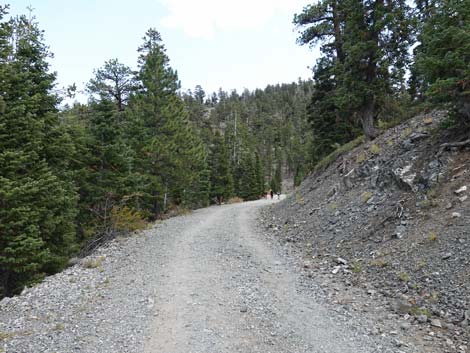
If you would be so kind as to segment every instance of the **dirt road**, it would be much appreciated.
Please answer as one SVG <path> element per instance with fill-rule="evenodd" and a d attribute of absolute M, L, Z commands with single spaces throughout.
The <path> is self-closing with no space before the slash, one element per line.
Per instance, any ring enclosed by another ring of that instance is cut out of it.
<path fill-rule="evenodd" d="M 151 324 L 151 337 L 145 347 L 145 352 L 186 353 L 212 352 L 216 353 L 229 352 L 375 352 L 377 346 L 363 337 L 360 339 L 336 322 L 333 315 L 314 302 L 310 294 L 297 287 L 296 275 L 277 253 L 276 249 L 264 239 L 255 225 L 257 209 L 270 201 L 258 201 L 199 210 L 188 218 L 186 226 L 167 243 L 167 263 L 154 271 L 161 271 L 160 284 L 155 300 L 155 319 Z"/>
<path fill-rule="evenodd" d="M 0 302 L 0 352 L 29 353 L 36 352 L 143 353 L 282 353 L 328 353 L 409 352 L 384 341 L 384 337 L 359 334 L 360 320 L 345 318 L 335 312 L 334 308 L 321 305 L 314 285 L 302 285 L 299 268 L 282 249 L 279 243 L 257 225 L 258 210 L 274 201 L 263 200 L 254 202 L 212 207 L 196 211 L 189 215 L 172 218 L 130 238 L 117 239 L 99 250 L 95 254 L 14 298 L 7 298 Z"/>

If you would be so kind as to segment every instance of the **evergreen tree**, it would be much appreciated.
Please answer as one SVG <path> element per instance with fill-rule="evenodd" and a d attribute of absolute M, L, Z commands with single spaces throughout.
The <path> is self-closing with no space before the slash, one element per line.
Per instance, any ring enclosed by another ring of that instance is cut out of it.
<path fill-rule="evenodd" d="M 123 111 L 127 102 L 131 92 L 135 89 L 136 83 L 134 80 L 132 70 L 128 67 L 121 63 L 117 59 L 113 59 L 106 62 L 102 68 L 95 70 L 95 77 L 88 83 L 87 88 L 90 93 L 97 95 L 100 99 L 104 99 L 114 101 L 119 111 Z"/>
<path fill-rule="evenodd" d="M 239 196 L 245 201 L 258 199 L 260 195 L 259 192 L 260 187 L 259 186 L 259 174 L 257 173 L 255 161 L 253 159 L 251 153 L 244 154 L 240 164 L 239 173 Z"/>
<path fill-rule="evenodd" d="M 123 114 L 118 111 L 119 107 L 112 101 L 104 99 L 98 102 L 91 102 L 87 108 L 87 118 L 85 122 L 87 136 L 85 149 L 86 153 L 79 157 L 82 162 L 77 183 L 80 187 L 81 227 L 85 227 L 88 234 L 101 234 L 109 232 L 112 226 L 111 221 L 111 210 L 121 204 L 124 197 L 132 193 L 130 182 L 133 160 L 133 153 L 124 138 Z"/>
<path fill-rule="evenodd" d="M 262 162 L 258 153 L 256 153 L 255 156 L 255 170 L 256 188 L 254 192 L 257 198 L 265 194 L 266 190 L 265 189 L 265 181 L 264 170 Z"/>
<path fill-rule="evenodd" d="M 209 161 L 209 167 L 211 172 L 210 181 L 211 184 L 210 189 L 210 197 L 216 199 L 217 203 L 221 204 L 223 200 L 227 199 L 233 195 L 233 180 L 230 167 L 228 150 L 224 140 L 217 132 L 214 136 L 210 150 Z"/>
<path fill-rule="evenodd" d="M 0 24 L 0 80 L 2 84 L 0 95 L 0 266 L 1 291 L 3 295 L 10 295 L 21 290 L 22 286 L 41 277 L 46 273 L 52 273 L 61 269 L 66 264 L 68 256 L 74 248 L 74 239 L 75 193 L 71 185 L 56 171 L 61 167 L 66 166 L 65 162 L 58 165 L 57 151 L 67 152 L 70 145 L 67 137 L 59 127 L 58 115 L 55 107 L 58 101 L 56 96 L 50 93 L 54 85 L 55 75 L 49 73 L 47 60 L 49 54 L 43 42 L 43 36 L 36 23 L 23 16 Z M 0 17 L 6 13 L 3 7 L 0 11 Z"/>
<path fill-rule="evenodd" d="M 194 133 L 190 125 L 185 107 L 178 93 L 180 86 L 176 72 L 170 66 L 168 57 L 160 35 L 156 30 L 150 29 L 146 34 L 143 45 L 139 49 L 139 66 L 138 79 L 140 86 L 138 90 L 131 98 L 129 117 L 132 121 L 129 138 L 133 140 L 133 146 L 137 154 L 136 165 L 145 186 L 141 190 L 141 205 L 154 218 L 159 214 L 166 211 L 167 202 L 177 204 L 186 202 L 188 195 L 195 193 L 192 187 L 198 184 L 197 180 L 203 171 L 202 165 L 206 157 L 205 152 L 200 140 Z"/>
<path fill-rule="evenodd" d="M 459 127 L 467 132 L 470 127 L 470 0 L 434 0 L 428 3 L 419 2 L 419 8 L 424 24 L 419 37 L 420 45 L 416 51 L 416 65 L 418 74 L 427 96 L 435 102 L 449 104 Z"/>
<path fill-rule="evenodd" d="M 366 0 L 362 1 L 350 0 L 323 0 L 316 4 L 306 7 L 302 14 L 295 16 L 294 21 L 297 25 L 308 28 L 303 31 L 299 39 L 300 43 L 314 45 L 320 42 L 323 56 L 319 61 L 317 69 L 320 76 L 325 68 L 331 73 L 324 78 L 335 81 L 333 102 L 330 95 L 325 96 L 327 106 L 332 101 L 339 118 L 352 115 L 361 123 L 365 136 L 370 139 L 376 138 L 378 132 L 374 125 L 380 113 L 386 96 L 392 94 L 403 82 L 404 71 L 407 61 L 412 29 L 411 12 L 405 0 Z"/>
<path fill-rule="evenodd" d="M 311 101 L 307 108 L 309 123 L 310 121 L 313 136 L 312 151 L 312 158 L 314 164 L 333 151 L 339 145 L 341 145 L 357 137 L 360 133 L 360 129 L 357 124 L 346 113 L 344 109 L 340 109 L 337 103 L 338 95 L 338 85 L 337 81 L 334 77 L 334 65 L 326 59 L 318 61 L 315 71 L 315 80 L 316 88 L 312 95 Z"/>
<path fill-rule="evenodd" d="M 271 189 L 274 193 L 282 192 L 282 167 L 280 162 L 278 162 L 274 176 L 271 181 L 270 185 Z"/>

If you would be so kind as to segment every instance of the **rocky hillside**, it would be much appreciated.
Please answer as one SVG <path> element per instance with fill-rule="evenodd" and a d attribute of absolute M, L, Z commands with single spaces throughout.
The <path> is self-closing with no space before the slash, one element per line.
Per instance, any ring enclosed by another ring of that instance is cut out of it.
<path fill-rule="evenodd" d="M 440 125 L 446 116 L 442 111 L 419 116 L 385 132 L 374 141 L 365 143 L 339 157 L 327 167 L 311 174 L 293 194 L 266 214 L 268 227 L 302 256 L 304 270 L 309 277 L 324 278 L 339 283 L 345 288 L 353 288 L 367 307 L 379 303 L 396 319 L 405 320 L 413 330 L 421 334 L 422 339 L 441 352 L 467 352 L 469 346 L 470 302 L 470 185 L 470 149 L 447 149 L 442 146 L 446 139 Z M 329 296 L 340 303 L 337 290 Z"/>

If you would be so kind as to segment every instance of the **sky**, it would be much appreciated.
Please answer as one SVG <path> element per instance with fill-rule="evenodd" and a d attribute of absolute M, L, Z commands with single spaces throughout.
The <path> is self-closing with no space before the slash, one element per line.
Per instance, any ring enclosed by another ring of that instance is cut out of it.
<path fill-rule="evenodd" d="M 105 61 L 114 58 L 127 65 L 136 68 L 137 50 L 147 29 L 156 28 L 161 34 L 169 56 L 171 66 L 178 71 L 183 90 L 192 89 L 199 83 L 208 94 L 222 87 L 225 91 L 262 88 L 269 84 L 294 82 L 299 78 L 306 79 L 312 76 L 310 67 L 314 65 L 317 54 L 306 46 L 296 44 L 298 32 L 292 22 L 294 14 L 300 12 L 312 0 L 112 0 L 13 0 L 10 5 L 10 14 L 28 14 L 27 6 L 31 6 L 41 29 L 45 30 L 45 40 L 54 56 L 51 62 L 51 68 L 58 73 L 58 87 L 66 87 L 74 82 L 80 90 L 93 75 L 93 70 L 102 66 Z"/>

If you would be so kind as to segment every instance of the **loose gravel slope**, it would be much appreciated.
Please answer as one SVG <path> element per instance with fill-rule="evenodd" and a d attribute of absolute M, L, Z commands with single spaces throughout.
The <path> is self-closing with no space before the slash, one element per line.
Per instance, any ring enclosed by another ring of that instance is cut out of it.
<path fill-rule="evenodd" d="M 258 230 L 256 223 L 259 208 L 272 202 L 263 200 L 254 202 L 202 209 L 190 215 L 170 219 L 132 238 L 115 240 L 89 258 L 14 298 L 7 298 L 0 302 L 0 351 L 9 352 L 160 352 L 164 353 L 285 352 L 342 352 L 397 352 L 386 342 L 362 335 L 342 318 L 316 300 L 315 289 L 303 287 L 296 269 L 275 242 Z"/>

